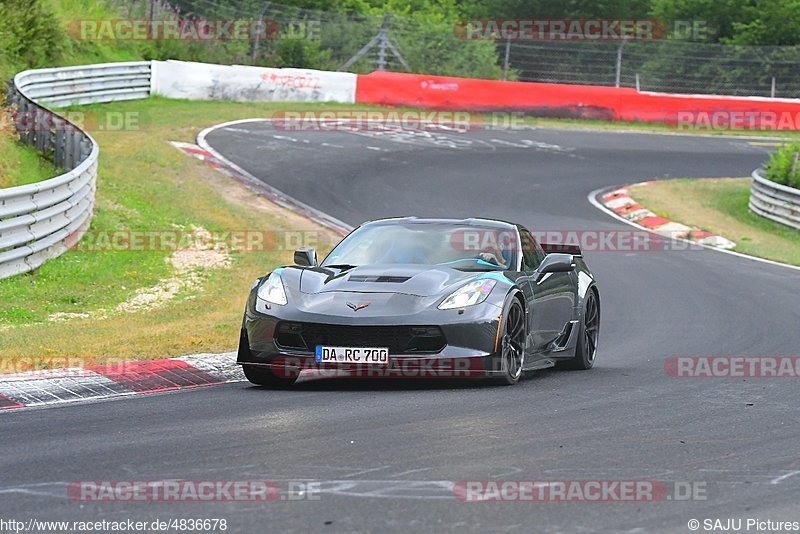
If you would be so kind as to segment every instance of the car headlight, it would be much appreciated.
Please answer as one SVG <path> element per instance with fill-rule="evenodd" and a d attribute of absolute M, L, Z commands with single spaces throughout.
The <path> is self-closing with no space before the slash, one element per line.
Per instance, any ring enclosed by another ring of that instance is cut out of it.
<path fill-rule="evenodd" d="M 437 308 L 443 310 L 461 308 L 481 303 L 487 298 L 496 284 L 496 281 L 491 279 L 479 279 L 471 282 L 458 289 L 446 298 Z"/>
<path fill-rule="evenodd" d="M 285 290 L 279 272 L 272 272 L 265 282 L 261 284 L 258 290 L 257 295 L 259 298 L 267 302 L 278 305 L 284 305 L 288 302 Z"/>

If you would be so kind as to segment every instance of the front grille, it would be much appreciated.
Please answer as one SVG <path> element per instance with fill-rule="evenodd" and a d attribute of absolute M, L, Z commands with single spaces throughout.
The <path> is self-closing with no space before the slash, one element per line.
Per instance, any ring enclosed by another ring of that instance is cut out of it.
<path fill-rule="evenodd" d="M 390 354 L 427 353 L 431 354 L 440 352 L 446 345 L 444 334 L 438 326 L 357 326 L 291 322 L 280 322 L 276 328 L 275 341 L 278 346 L 289 349 L 314 351 L 316 346 L 371 347 L 387 347 Z"/>

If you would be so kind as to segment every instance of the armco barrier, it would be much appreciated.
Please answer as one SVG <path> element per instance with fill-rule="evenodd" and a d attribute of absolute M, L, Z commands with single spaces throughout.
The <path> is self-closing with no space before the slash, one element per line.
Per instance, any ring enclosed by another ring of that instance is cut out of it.
<path fill-rule="evenodd" d="M 760 169 L 752 173 L 753 181 L 750 195 L 749 206 L 750 210 L 759 215 L 793 228 L 800 229 L 800 190 L 776 183 L 764 178 Z"/>
<path fill-rule="evenodd" d="M 689 129 L 693 127 L 715 129 L 730 127 L 764 130 L 800 130 L 800 100 L 753 97 L 738 97 L 668 94 L 639 92 L 631 88 L 522 82 L 510 82 L 384 72 L 374 72 L 367 75 L 359 75 L 356 88 L 356 103 L 396 106 L 409 106 L 438 109 L 488 111 L 521 111 L 534 116 L 547 117 L 652 122 L 668 124 Z"/>
<path fill-rule="evenodd" d="M 80 238 L 89 226 L 94 203 L 99 149 L 93 138 L 77 126 L 47 109 L 41 103 L 54 107 L 148 97 L 150 84 L 150 62 L 129 63 L 33 70 L 18 73 L 8 85 L 8 102 L 15 111 L 14 124 L 21 141 L 34 146 L 41 153 L 51 155 L 57 167 L 69 170 L 65 174 L 34 184 L 0 189 L 0 279 L 34 269 L 48 259 L 60 255 Z"/>

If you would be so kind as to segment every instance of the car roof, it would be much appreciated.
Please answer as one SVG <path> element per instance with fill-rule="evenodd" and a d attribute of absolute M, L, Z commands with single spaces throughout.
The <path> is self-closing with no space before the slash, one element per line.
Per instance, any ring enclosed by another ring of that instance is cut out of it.
<path fill-rule="evenodd" d="M 496 219 L 480 218 L 464 218 L 460 219 L 454 218 L 434 218 L 410 216 L 398 217 L 378 219 L 365 222 L 360 226 L 377 225 L 383 225 L 391 223 L 435 224 L 450 224 L 467 226 L 486 227 L 493 227 L 512 230 L 516 230 L 516 225 L 509 222 Z"/>

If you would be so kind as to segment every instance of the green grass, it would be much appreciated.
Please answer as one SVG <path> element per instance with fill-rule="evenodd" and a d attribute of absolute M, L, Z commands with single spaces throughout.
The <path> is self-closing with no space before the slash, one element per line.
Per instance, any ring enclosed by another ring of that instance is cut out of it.
<path fill-rule="evenodd" d="M 748 207 L 751 178 L 731 179 L 681 179 L 660 181 L 632 188 L 631 196 L 658 215 L 726 237 L 736 243 L 735 251 L 755 256 L 800 266 L 800 231 L 763 218 L 751 212 Z"/>
<path fill-rule="evenodd" d="M 151 287 L 174 275 L 173 267 L 166 260 L 172 251 L 89 251 L 78 248 L 48 262 L 35 271 L 0 281 L 0 359 L 32 358 L 45 353 L 97 361 L 118 358 L 157 358 L 194 352 L 231 350 L 235 348 L 244 298 L 252 281 L 278 264 L 291 263 L 291 252 L 274 246 L 259 251 L 231 253 L 232 265 L 229 269 L 208 270 L 199 287 L 183 290 L 165 306 L 147 312 L 123 313 L 113 309 L 132 298 L 138 289 Z M 137 129 L 92 132 L 101 147 L 96 204 L 91 231 L 99 233 L 127 230 L 151 231 L 198 227 L 221 232 L 235 230 L 277 231 L 299 229 L 320 230 L 315 225 L 274 206 L 266 208 L 252 203 L 268 204 L 241 185 L 171 146 L 169 140 L 193 142 L 198 131 L 219 122 L 241 118 L 268 117 L 276 110 L 298 107 L 294 104 L 249 104 L 226 102 L 192 102 L 153 98 L 145 100 L 91 106 L 83 110 L 95 113 L 111 110 L 141 117 Z M 76 318 L 58 322 L 48 318 L 54 313 L 91 314 L 89 319 Z M 323 253 L 334 238 L 324 233 L 320 248 Z M 342 106 L 320 104 L 307 109 L 330 109 Z"/>
<path fill-rule="evenodd" d="M 83 41 L 67 37 L 59 62 L 61 66 L 108 62 L 137 61 L 143 59 L 143 43 L 134 41 L 114 40 Z M 62 27 L 66 29 L 71 24 L 79 20 L 105 20 L 122 18 L 118 11 L 104 1 L 92 0 L 45 0 L 46 4 L 58 19 Z"/>
<path fill-rule="evenodd" d="M 4 188 L 33 183 L 55 176 L 57 171 L 54 165 L 41 157 L 33 147 L 25 146 L 18 143 L 15 135 L 3 129 L 0 133 L 0 188 Z"/>

